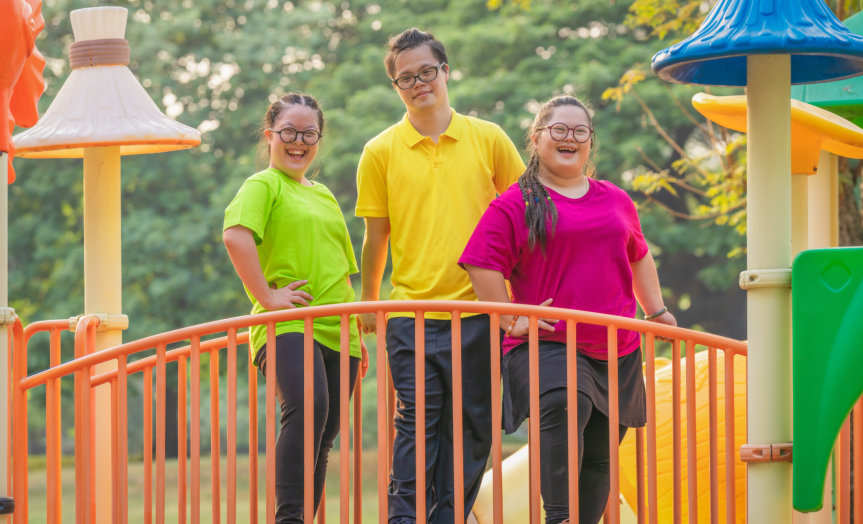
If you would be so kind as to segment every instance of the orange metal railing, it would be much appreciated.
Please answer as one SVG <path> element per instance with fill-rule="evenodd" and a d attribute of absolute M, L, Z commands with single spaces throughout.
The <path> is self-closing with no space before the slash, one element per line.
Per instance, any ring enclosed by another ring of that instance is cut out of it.
<path fill-rule="evenodd" d="M 75 328 L 75 359 L 60 363 L 60 331 L 69 329 L 69 321 L 34 323 L 24 331 L 19 320 L 12 328 L 11 397 L 12 492 L 16 505 L 13 523 L 28 522 L 28 395 L 38 386 L 45 386 L 48 523 L 61 522 L 61 410 L 60 383 L 65 378 L 75 378 L 75 521 L 92 522 L 96 513 L 110 508 L 113 523 L 129 520 L 128 435 L 135 430 L 142 433 L 144 465 L 143 515 L 133 515 L 132 520 L 162 523 L 166 518 L 166 491 L 176 489 L 178 522 L 201 522 L 201 404 L 204 393 L 210 397 L 210 453 L 212 522 L 222 522 L 221 499 L 226 499 L 225 522 L 238 520 L 238 496 L 248 496 L 248 522 L 258 522 L 258 423 L 257 368 L 248 366 L 249 405 L 238 405 L 237 350 L 248 343 L 247 333 L 239 331 L 253 325 L 266 325 L 268 348 L 275 345 L 275 323 L 293 318 L 306 321 L 305 351 L 312 352 L 313 318 L 338 315 L 342 325 L 342 348 L 348 345 L 349 314 L 377 312 L 377 415 L 377 501 L 380 523 L 386 522 L 387 506 L 386 487 L 392 456 L 394 397 L 385 354 L 385 315 L 399 310 L 417 314 L 415 373 L 424 373 L 423 313 L 440 311 L 451 312 L 454 340 L 459 340 L 461 314 L 490 314 L 492 398 L 501 397 L 499 315 L 516 314 L 530 317 L 530 395 L 529 442 L 539 442 L 538 317 L 568 322 L 568 354 L 574 357 L 579 324 L 606 326 L 609 347 L 616 348 L 618 328 L 642 333 L 647 399 L 647 426 L 636 431 L 637 502 L 635 509 L 639 522 L 659 523 L 657 509 L 656 338 L 670 339 L 673 382 L 673 522 L 718 522 L 723 512 L 726 523 L 743 519 L 735 505 L 735 468 L 740 462 L 734 436 L 734 356 L 746 356 L 746 343 L 719 336 L 632 319 L 555 308 L 494 303 L 441 301 L 398 301 L 320 306 L 227 319 L 188 327 L 93 352 L 93 341 L 99 318 L 82 316 Z M 349 416 L 348 351 L 341 351 L 341 389 L 339 513 L 335 518 L 343 523 L 362 521 L 360 381 L 355 389 L 353 426 Z M 264 521 L 275 521 L 275 471 L 273 465 L 276 432 L 275 351 L 269 351 L 265 395 Z M 708 387 L 710 399 L 717 399 L 719 373 L 724 372 L 724 423 L 719 424 L 719 403 L 710 401 L 707 449 L 699 449 L 696 439 L 696 380 L 694 358 L 699 347 L 708 352 Z M 609 354 L 611 490 L 606 522 L 619 523 L 620 457 L 618 450 L 617 356 L 614 350 Z M 863 418 L 860 403 L 855 410 L 853 446 L 847 424 L 839 444 L 839 522 L 850 522 L 851 487 L 850 450 L 863 453 Z M 461 346 L 453 344 L 454 475 L 455 515 L 464 514 L 461 408 Z M 165 430 L 167 363 L 177 363 L 178 451 L 176 485 L 167 486 Z M 111 431 L 112 502 L 94 500 L 93 462 L 96 452 L 93 436 L 96 431 Z M 40 329 L 51 332 L 50 368 L 27 375 L 27 340 Z M 493 523 L 503 523 L 502 432 L 492 432 Z M 239 492 L 237 481 L 237 426 L 244 420 L 249 426 L 249 489 Z M 425 486 L 424 380 L 417 380 L 417 486 Z M 540 522 L 539 446 L 530 449 L 529 499 L 531 524 Z M 576 358 L 568 358 L 569 450 L 576 450 Z M 128 420 L 129 378 L 138 374 L 142 377 L 143 421 Z M 311 359 L 306 357 L 304 422 L 307 441 L 311 441 L 313 388 Z M 313 514 L 312 478 L 313 468 L 312 446 L 307 446 L 302 471 L 305 481 L 305 515 Z M 111 414 L 92 413 L 92 391 L 101 387 L 111 388 Z M 569 452 L 571 515 L 578 515 L 577 453 Z M 709 485 L 701 486 L 692 471 L 701 453 L 709 456 Z M 854 502 L 863 499 L 860 460 L 854 467 Z M 116 362 L 116 371 L 93 375 L 93 367 L 104 362 Z M 201 379 L 201 355 L 209 355 L 209 382 Z M 698 498 L 709 496 L 709 515 L 698 515 Z M 501 405 L 492 403 L 492 427 L 500 427 Z M 688 472 L 684 477 L 682 440 L 685 434 Z M 425 508 L 424 492 L 419 489 L 416 507 Z M 226 458 L 225 490 L 222 494 L 222 457 Z M 219 372 L 222 351 L 227 361 L 225 375 Z M 681 377 L 681 349 L 686 357 L 685 377 Z M 227 413 L 222 417 L 219 398 L 226 397 Z M 719 464 L 720 440 L 724 441 L 724 464 Z M 853 504 L 857 523 L 863 503 Z M 97 416 L 110 427 L 94 427 Z M 686 410 L 686 428 L 682 427 L 681 408 Z M 424 511 L 418 511 L 417 522 L 425 522 Z M 226 447 L 220 448 L 224 430 Z M 319 511 L 318 523 L 327 518 Z M 718 492 L 724 482 L 724 498 Z M 219 391 L 224 378 L 226 391 Z M 720 367 L 718 354 L 725 355 Z"/>

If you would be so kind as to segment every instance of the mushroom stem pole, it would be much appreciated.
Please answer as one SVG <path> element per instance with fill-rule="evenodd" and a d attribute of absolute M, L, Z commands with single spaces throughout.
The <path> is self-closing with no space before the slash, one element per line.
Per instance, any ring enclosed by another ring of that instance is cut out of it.
<path fill-rule="evenodd" d="M 791 270 L 790 94 L 790 55 L 749 55 L 747 67 L 748 143 L 747 268 L 749 272 L 769 269 Z M 748 384 L 747 407 L 747 440 L 749 444 L 774 444 L 791 442 L 791 397 L 790 286 L 781 284 L 747 289 L 747 325 L 749 348 L 747 363 Z M 791 462 L 749 463 L 747 470 L 747 522 L 792 522 Z"/>
<path fill-rule="evenodd" d="M 85 289 L 84 306 L 85 313 L 105 313 L 109 315 L 118 315 L 122 313 L 120 170 L 121 160 L 120 147 L 114 146 L 85 149 L 83 158 L 84 176 L 84 285 Z M 104 452 L 111 449 L 111 406 L 110 385 L 106 384 L 94 390 L 91 396 L 93 400 L 93 444 L 95 452 L 94 499 L 96 503 L 96 523 L 111 522 L 111 490 L 113 485 L 111 475 L 111 453 Z M 99 329 L 96 334 L 95 349 L 99 350 L 122 344 L 122 331 L 118 329 L 105 330 Z M 93 375 L 116 369 L 116 363 L 107 363 L 94 367 Z"/>

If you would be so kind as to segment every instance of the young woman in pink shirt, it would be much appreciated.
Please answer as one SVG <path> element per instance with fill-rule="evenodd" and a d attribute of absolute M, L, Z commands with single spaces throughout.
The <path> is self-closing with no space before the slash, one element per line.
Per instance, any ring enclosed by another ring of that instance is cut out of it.
<path fill-rule="evenodd" d="M 509 280 L 513 303 L 547 305 L 632 317 L 636 316 L 636 301 L 650 320 L 676 326 L 676 320 L 664 305 L 655 264 L 642 233 L 637 213 L 631 198 L 614 184 L 593 178 L 594 129 L 590 111 L 576 97 L 558 96 L 545 103 L 536 116 L 529 135 L 530 160 L 522 177 L 488 207 L 468 243 L 459 262 L 467 271 L 479 300 L 510 302 L 505 282 Z M 607 338 L 604 326 L 579 325 L 577 338 L 580 524 L 598 522 L 607 504 L 609 488 Z M 540 422 L 541 490 L 548 523 L 568 522 L 566 383 L 566 324 L 540 321 Z M 501 325 L 509 326 L 503 345 L 504 429 L 513 433 L 529 413 L 528 318 L 502 316 Z M 618 339 L 620 440 L 628 427 L 643 427 L 646 418 L 639 333 L 620 329 Z"/>

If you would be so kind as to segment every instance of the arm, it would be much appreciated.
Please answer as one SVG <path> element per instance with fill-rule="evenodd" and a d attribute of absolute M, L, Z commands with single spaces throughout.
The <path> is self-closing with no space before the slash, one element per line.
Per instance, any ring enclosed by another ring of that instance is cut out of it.
<path fill-rule="evenodd" d="M 466 264 L 465 268 L 468 272 L 474 291 L 480 301 L 511 303 L 502 272 Z M 529 329 L 529 318 L 522 316 L 500 315 L 501 326 L 505 328 L 508 336 L 525 336 Z M 539 318 L 538 324 L 539 328 L 554 332 L 554 327 L 544 320 Z M 545 306 L 550 304 L 553 299 L 549 298 L 539 305 Z"/>
<path fill-rule="evenodd" d="M 658 275 L 653 257 L 649 251 L 641 260 L 631 263 L 633 279 L 633 289 L 636 299 L 641 306 L 646 315 L 650 315 L 661 310 L 664 306 Z M 673 326 L 677 325 L 675 317 L 667 311 L 650 320 Z"/>
<path fill-rule="evenodd" d="M 388 241 L 390 233 L 390 223 L 388 217 L 364 217 L 366 227 L 361 256 L 361 301 L 375 301 L 379 299 L 380 286 L 386 263 Z M 359 314 L 359 318 L 363 333 L 376 333 L 376 315 L 372 313 Z"/>
<path fill-rule="evenodd" d="M 297 304 L 308 306 L 313 297 L 305 291 L 296 291 L 296 288 L 305 284 L 306 280 L 296 281 L 283 288 L 277 289 L 270 288 L 262 272 L 252 231 L 245 227 L 237 225 L 226 229 L 223 233 L 223 240 L 235 270 L 248 290 L 264 308 L 271 311 L 281 309 L 293 308 Z"/>
<path fill-rule="evenodd" d="M 361 336 L 360 335 L 359 340 L 361 351 L 361 360 L 359 370 L 359 378 L 364 378 L 367 373 L 369 365 L 369 356 L 367 348 Z M 362 333 L 362 325 L 360 322 L 359 317 L 356 317 L 357 328 L 359 333 Z M 350 275 L 346 277 L 348 286 L 352 287 Z"/>

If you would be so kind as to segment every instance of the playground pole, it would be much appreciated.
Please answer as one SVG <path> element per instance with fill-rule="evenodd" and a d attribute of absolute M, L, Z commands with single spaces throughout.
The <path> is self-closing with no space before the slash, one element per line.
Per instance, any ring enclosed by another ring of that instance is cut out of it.
<path fill-rule="evenodd" d="M 749 445 L 791 443 L 790 268 L 791 264 L 790 101 L 790 55 L 748 55 L 747 63 L 748 193 L 747 271 L 741 277 L 741 285 L 747 289 L 747 324 L 749 347 L 747 362 L 748 385 L 747 406 L 747 438 Z M 792 522 L 791 462 L 752 462 L 747 467 L 747 522 Z"/>
<path fill-rule="evenodd" d="M 11 502 L 3 497 L 8 489 L 9 467 L 7 460 L 7 452 L 9 443 L 7 437 L 7 424 L 9 420 L 8 405 L 9 370 L 7 366 L 9 349 L 7 342 L 8 325 L 14 317 L 14 310 L 8 307 L 8 177 L 8 162 L 7 153 L 0 151 L 0 193 L 0 428 L 0 483 L 0 514 L 4 514 L 4 508 Z"/>
<path fill-rule="evenodd" d="M 838 156 L 822 149 L 816 174 L 809 178 L 809 221 L 808 225 L 809 235 L 808 249 L 815 249 L 835 247 L 839 246 L 838 235 Z"/>
<path fill-rule="evenodd" d="M 121 235 L 121 187 L 121 158 L 119 146 L 105 147 L 85 148 L 83 155 L 84 181 L 83 191 L 84 209 L 84 308 L 85 314 L 106 314 L 107 326 L 100 324 L 95 336 L 95 351 L 122 344 L 122 326 L 118 326 L 115 319 L 122 318 Z M 109 522 L 111 517 L 111 453 L 95 452 L 95 480 L 96 522 Z M 93 412 L 97 430 L 93 432 L 95 450 L 111 450 L 111 431 L 108 430 L 111 410 L 110 386 L 104 385 L 93 392 Z M 93 370 L 93 375 L 116 369 L 116 362 L 102 363 Z"/>

